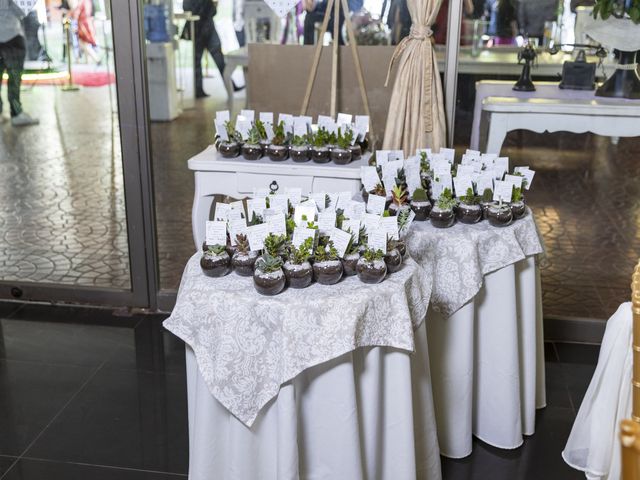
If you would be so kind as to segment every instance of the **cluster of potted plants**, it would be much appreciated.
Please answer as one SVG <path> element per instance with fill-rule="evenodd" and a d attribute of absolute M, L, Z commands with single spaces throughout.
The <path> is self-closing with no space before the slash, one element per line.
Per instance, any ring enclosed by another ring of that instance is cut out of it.
<path fill-rule="evenodd" d="M 235 245 L 231 246 L 230 238 L 227 238 L 227 245 L 204 245 L 200 264 L 204 274 L 213 277 L 223 277 L 233 270 L 240 276 L 252 276 L 256 291 L 264 295 L 276 295 L 282 292 L 286 287 L 299 289 L 309 287 L 314 281 L 323 285 L 332 285 L 338 283 L 343 277 L 356 276 L 364 283 L 373 284 L 382 282 L 388 274 L 394 273 L 401 269 L 406 251 L 406 246 L 402 240 L 387 240 L 386 251 L 369 247 L 367 234 L 363 226 L 357 234 L 357 238 L 353 236 L 341 258 L 329 236 L 319 235 L 314 222 L 308 222 L 308 227 L 317 231 L 315 237 L 310 236 L 297 246 L 292 241 L 295 225 L 290 210 L 287 219 L 287 235 L 270 234 L 264 239 L 262 251 L 251 251 L 246 234 L 236 234 Z M 405 209 L 397 224 L 402 227 L 406 224 L 408 209 Z M 338 209 L 336 217 L 336 228 L 340 227 L 340 220 L 344 221 L 344 213 Z M 261 223 L 260 217 L 255 215 L 250 223 Z"/>
<path fill-rule="evenodd" d="M 267 127 L 263 121 L 256 120 L 244 138 L 242 134 L 237 131 L 233 122 L 227 120 L 224 124 L 227 139 L 223 140 L 218 136 L 216 143 L 217 148 L 222 158 L 234 158 L 241 155 L 247 160 L 257 160 L 265 156 L 274 161 L 282 161 L 290 158 L 295 162 L 306 162 L 327 163 L 332 161 L 339 165 L 345 165 L 361 158 L 367 146 L 367 140 L 365 136 L 356 138 L 352 127 L 344 125 L 334 133 L 322 127 L 314 129 L 308 128 L 306 133 L 295 135 L 287 129 L 282 121 L 273 126 L 273 136 L 269 139 L 267 132 Z"/>

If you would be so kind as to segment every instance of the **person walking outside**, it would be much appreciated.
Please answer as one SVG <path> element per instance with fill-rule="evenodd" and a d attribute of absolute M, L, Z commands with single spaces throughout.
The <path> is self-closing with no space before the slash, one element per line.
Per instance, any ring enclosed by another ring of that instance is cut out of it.
<path fill-rule="evenodd" d="M 25 38 L 22 25 L 22 20 L 25 15 L 19 7 L 11 0 L 0 0 L 0 84 L 5 71 L 8 75 L 8 101 L 10 109 L 11 120 L 12 126 L 25 126 L 39 124 L 38 120 L 33 118 L 23 111 L 20 96 L 21 79 L 26 53 Z M 0 96 L 0 115 L 3 105 Z"/>

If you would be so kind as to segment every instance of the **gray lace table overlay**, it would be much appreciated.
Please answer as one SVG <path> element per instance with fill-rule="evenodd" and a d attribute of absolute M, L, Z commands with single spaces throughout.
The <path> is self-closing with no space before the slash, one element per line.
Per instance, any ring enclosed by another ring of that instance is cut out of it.
<path fill-rule="evenodd" d="M 457 224 L 448 229 L 436 229 L 428 222 L 415 222 L 407 238 L 407 246 L 412 258 L 422 266 L 433 280 L 433 289 L 431 298 L 432 308 L 448 318 L 477 295 L 483 284 L 483 276 L 531 256 L 542 253 L 544 248 L 532 214 L 529 209 L 525 217 L 504 228 L 493 227 L 486 221 L 473 225 Z"/>
<path fill-rule="evenodd" d="M 200 253 L 189 260 L 184 273 L 173 313 L 164 323 L 165 327 L 183 340 L 194 350 L 201 373 L 213 396 L 244 424 L 251 426 L 262 408 L 278 394 L 280 386 L 306 369 L 338 357 L 359 347 L 388 346 L 410 351 L 414 350 L 414 331 L 425 318 L 431 290 L 431 279 L 425 278 L 426 272 L 411 259 L 407 259 L 403 268 L 378 285 L 365 285 L 355 277 L 345 278 L 338 285 L 328 286 L 316 284 L 301 290 L 288 289 L 275 297 L 265 297 L 255 292 L 252 279 L 232 273 L 222 278 L 212 278 L 204 276 L 199 265 Z"/>

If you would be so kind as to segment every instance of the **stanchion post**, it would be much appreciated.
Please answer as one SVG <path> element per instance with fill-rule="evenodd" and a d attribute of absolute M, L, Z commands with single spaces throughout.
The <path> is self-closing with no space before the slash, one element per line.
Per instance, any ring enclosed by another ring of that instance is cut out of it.
<path fill-rule="evenodd" d="M 67 62 L 68 78 L 67 84 L 62 87 L 62 91 L 75 91 L 79 90 L 79 87 L 73 83 L 72 68 L 72 62 L 71 58 L 72 54 L 71 47 L 71 20 L 67 17 L 63 22 L 64 28 L 66 35 Z"/>

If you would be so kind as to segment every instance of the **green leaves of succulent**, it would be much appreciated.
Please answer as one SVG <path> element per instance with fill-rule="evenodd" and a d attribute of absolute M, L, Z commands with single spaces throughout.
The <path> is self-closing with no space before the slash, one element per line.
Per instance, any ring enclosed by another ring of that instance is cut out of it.
<path fill-rule="evenodd" d="M 512 202 L 518 202 L 522 201 L 523 196 L 522 193 L 522 188 L 513 187 L 512 200 Z"/>
<path fill-rule="evenodd" d="M 487 203 L 491 202 L 493 199 L 493 193 L 492 189 L 488 188 L 486 188 L 483 193 L 482 196 L 482 202 Z"/>
<path fill-rule="evenodd" d="M 285 254 L 286 240 L 286 235 L 279 235 L 269 234 L 264 241 L 264 251 L 272 256 L 281 256 Z"/>
<path fill-rule="evenodd" d="M 363 252 L 363 257 L 362 257 L 366 262 L 371 263 L 375 262 L 377 260 L 381 260 L 384 258 L 384 254 L 382 250 L 378 249 L 377 250 L 368 248 Z"/>
<path fill-rule="evenodd" d="M 467 205 L 474 205 L 478 203 L 478 200 L 472 188 L 468 188 L 464 195 L 460 196 L 459 198 L 461 202 Z"/>
<path fill-rule="evenodd" d="M 339 148 L 346 150 L 350 148 L 353 142 L 354 137 L 353 133 L 350 128 L 345 129 L 345 133 L 343 135 L 339 127 L 338 131 L 337 144 Z"/>
<path fill-rule="evenodd" d="M 328 131 L 324 127 L 320 127 L 315 134 L 312 135 L 312 145 L 315 147 L 323 147 L 327 145 L 329 137 Z"/>
<path fill-rule="evenodd" d="M 249 131 L 248 137 L 247 138 L 246 143 L 252 145 L 258 145 L 261 139 L 260 133 L 256 126 L 253 126 Z"/>
<path fill-rule="evenodd" d="M 281 146 L 286 144 L 287 137 L 285 133 L 284 126 L 284 122 L 282 121 L 274 128 L 274 136 L 271 142 L 272 145 Z"/>
<path fill-rule="evenodd" d="M 299 265 L 305 262 L 311 257 L 314 243 L 313 238 L 309 237 L 297 248 L 291 244 L 289 251 L 289 261 L 293 264 Z"/>
<path fill-rule="evenodd" d="M 415 190 L 413 194 L 412 199 L 414 202 L 424 202 L 428 201 L 428 197 L 426 192 L 423 188 L 419 188 Z"/>
<path fill-rule="evenodd" d="M 277 256 L 273 256 L 267 253 L 266 253 L 260 257 L 256 263 L 256 269 L 264 273 L 270 273 L 275 272 L 281 268 L 283 264 L 282 259 Z"/>
<path fill-rule="evenodd" d="M 265 140 L 267 139 L 267 135 L 265 126 L 263 121 L 259 120 L 255 120 L 255 127 L 258 131 L 261 140 Z"/>
<path fill-rule="evenodd" d="M 215 244 L 217 245 L 212 245 L 207 247 L 207 253 L 215 255 L 219 255 L 225 252 L 226 251 L 226 247 L 225 245 Z"/>
<path fill-rule="evenodd" d="M 296 146 L 304 146 L 308 144 L 308 136 L 306 135 L 295 135 L 291 141 L 291 145 Z"/>
<path fill-rule="evenodd" d="M 456 204 L 456 200 L 453 197 L 451 190 L 449 188 L 445 188 L 445 189 L 439 198 L 436 204 L 439 209 L 444 210 L 449 210 L 453 209 Z"/>
<path fill-rule="evenodd" d="M 316 262 L 320 262 L 336 260 L 339 258 L 338 253 L 334 246 L 333 242 L 329 240 L 326 244 L 319 244 L 315 251 L 314 256 Z"/>

